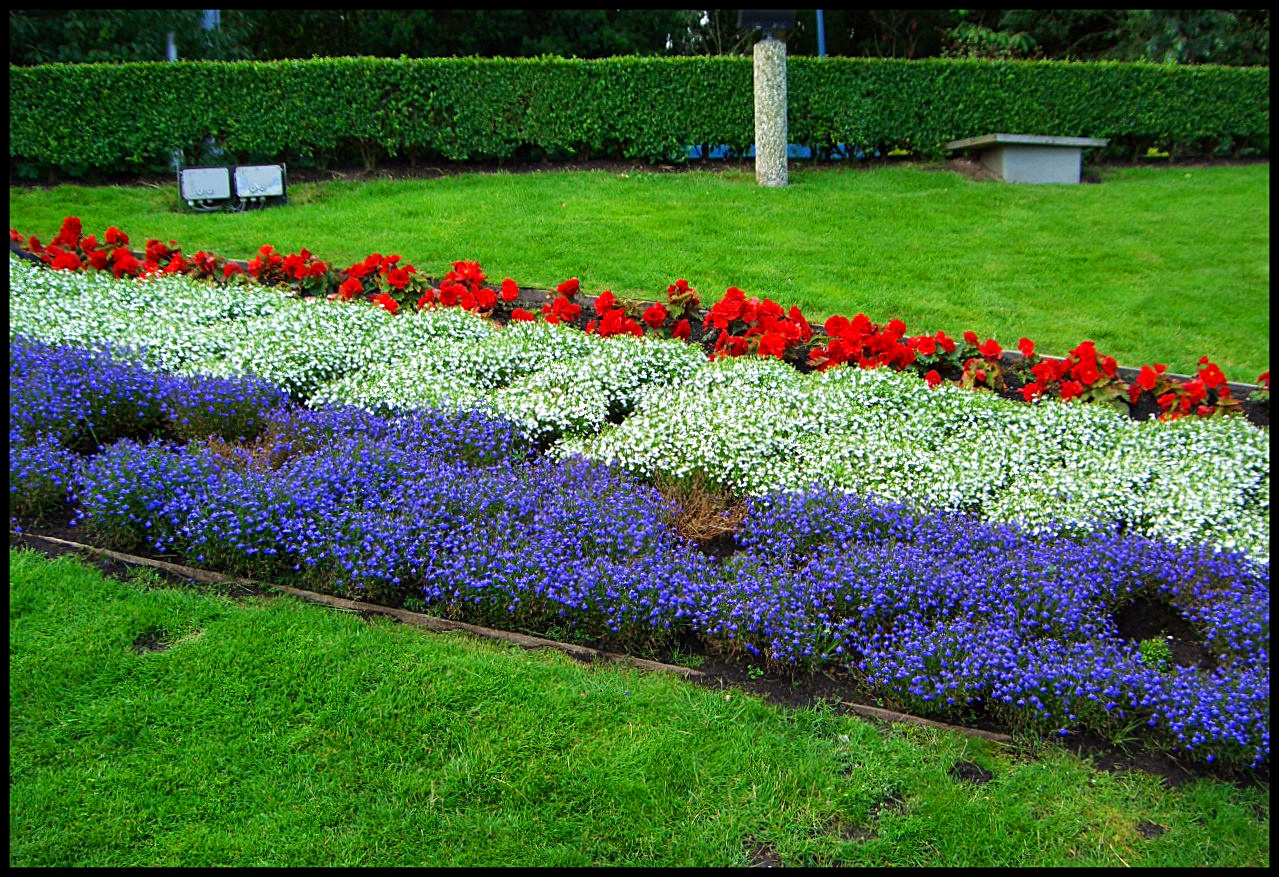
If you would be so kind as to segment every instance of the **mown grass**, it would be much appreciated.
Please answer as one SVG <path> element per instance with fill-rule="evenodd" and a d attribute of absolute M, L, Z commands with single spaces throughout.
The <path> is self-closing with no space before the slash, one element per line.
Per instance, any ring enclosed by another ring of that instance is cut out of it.
<path fill-rule="evenodd" d="M 175 185 L 133 188 L 66 185 L 40 189 L 10 188 L 10 226 L 48 241 L 66 215 L 79 215 L 88 234 L 116 224 L 139 246 L 151 237 L 236 258 L 249 258 L 266 242 L 287 253 L 306 249 L 342 268 L 372 253 L 398 253 L 428 275 L 439 277 L 457 260 L 477 260 L 495 282 L 508 275 L 522 285 L 546 289 L 576 275 L 589 295 L 609 289 L 619 296 L 659 298 L 676 278 L 687 278 L 709 305 L 730 286 L 800 308 L 815 323 L 832 314 L 866 313 L 876 323 L 899 317 L 911 333 L 943 330 L 955 337 L 969 328 L 1010 348 L 1023 336 L 1036 340 L 1041 353 L 1062 355 L 1085 339 L 1130 367 L 1161 362 L 1177 373 L 1193 373 L 1201 355 L 1211 357 L 1233 381 L 1252 382 L 1269 367 L 1269 163 L 1226 167 L 1119 167 L 1102 169 L 1102 184 L 1029 186 L 973 180 L 937 165 L 820 169 L 793 166 L 788 188 L 762 188 L 742 170 L 682 173 L 573 171 L 460 175 L 418 180 L 335 181 L 292 185 L 284 208 L 236 214 L 195 214 L 183 208 Z"/>
<path fill-rule="evenodd" d="M 233 598 L 207 590 L 168 586 L 148 572 L 118 582 L 81 561 L 10 549 L 10 866 L 745 865 L 761 861 L 790 865 L 1095 866 L 1265 866 L 1269 859 L 1269 791 L 1202 779 L 1172 790 L 1149 774 L 1101 772 L 1055 745 L 1031 753 L 932 729 L 878 725 L 821 708 L 787 711 L 733 690 L 711 690 L 675 677 L 608 665 L 585 666 L 565 657 L 360 617 L 282 597 Z M 993 774 L 983 786 L 956 779 L 950 771 L 965 761 Z"/>

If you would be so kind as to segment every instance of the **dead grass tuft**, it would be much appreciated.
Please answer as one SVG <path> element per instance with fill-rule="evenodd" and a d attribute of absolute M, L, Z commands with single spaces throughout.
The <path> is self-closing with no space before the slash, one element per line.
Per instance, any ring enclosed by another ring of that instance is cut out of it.
<path fill-rule="evenodd" d="M 730 536 L 735 533 L 747 514 L 747 501 L 702 474 L 698 473 L 688 477 L 660 476 L 656 481 L 657 490 L 674 506 L 672 526 L 682 536 L 700 543 L 707 543 Z"/>

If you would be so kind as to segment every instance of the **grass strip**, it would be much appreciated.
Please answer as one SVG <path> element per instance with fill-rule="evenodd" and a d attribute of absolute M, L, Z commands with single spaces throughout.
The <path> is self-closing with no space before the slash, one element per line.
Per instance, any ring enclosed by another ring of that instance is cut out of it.
<path fill-rule="evenodd" d="M 523 286 L 551 289 L 569 277 L 580 277 L 584 293 L 658 299 L 677 278 L 685 278 L 711 303 L 730 286 L 800 308 L 815 325 L 831 314 L 865 314 L 878 324 L 901 318 L 911 334 L 944 330 L 953 338 L 970 329 L 1012 348 L 1023 335 L 1035 341 L 1041 354 L 1061 356 L 1086 339 L 1127 367 L 1162 362 L 1174 373 L 1192 374 L 1203 354 L 1219 364 L 1232 380 L 1249 383 L 1269 367 L 1269 164 L 1215 167 L 1106 167 L 1098 185 L 1015 185 L 969 179 L 939 163 L 868 168 L 795 168 L 785 188 L 760 187 L 741 171 L 477 173 L 413 180 L 340 180 L 292 185 L 286 207 L 235 214 L 194 214 L 182 206 L 175 186 L 10 188 L 10 226 L 48 242 L 68 214 L 81 217 L 87 234 L 118 226 L 140 246 L 150 237 L 235 258 L 249 259 L 266 243 L 287 254 L 306 249 L 342 269 L 374 253 L 396 253 L 428 275 L 440 278 L 455 260 L 477 260 L 495 283 L 507 275 Z"/>
<path fill-rule="evenodd" d="M 823 708 L 793 711 L 774 708 L 740 692 L 707 690 L 682 679 L 469 638 L 425 637 L 417 628 L 321 608 L 287 597 L 230 598 L 192 588 L 166 587 L 150 572 L 117 582 L 77 559 L 10 550 L 10 863 L 17 866 L 612 865 L 1010 865 L 1255 866 L 1269 864 L 1268 792 L 1202 779 L 1172 790 L 1148 774 L 1101 772 L 1055 746 L 1027 754 L 933 728 L 876 725 Z"/>

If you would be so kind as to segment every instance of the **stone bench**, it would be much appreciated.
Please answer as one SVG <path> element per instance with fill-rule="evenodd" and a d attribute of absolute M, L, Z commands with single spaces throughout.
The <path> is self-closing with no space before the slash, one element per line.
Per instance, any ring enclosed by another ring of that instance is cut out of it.
<path fill-rule="evenodd" d="M 976 151 L 981 164 L 1002 180 L 1014 183 L 1052 183 L 1079 184 L 1081 175 L 1081 149 L 1088 147 L 1105 147 L 1109 142 L 1105 139 L 995 133 L 953 141 L 944 147 L 952 151 Z"/>

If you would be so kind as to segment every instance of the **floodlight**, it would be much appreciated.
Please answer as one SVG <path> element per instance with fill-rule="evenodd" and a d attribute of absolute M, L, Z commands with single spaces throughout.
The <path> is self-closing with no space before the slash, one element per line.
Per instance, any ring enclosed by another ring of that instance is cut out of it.
<path fill-rule="evenodd" d="M 262 203 L 267 198 L 286 199 L 285 176 L 285 165 L 235 166 L 235 189 L 238 197 L 251 203 Z"/>
<path fill-rule="evenodd" d="M 177 172 L 181 197 L 193 208 L 201 210 L 215 209 L 231 199 L 231 183 L 229 170 L 225 167 L 198 167 L 181 169 Z"/>

